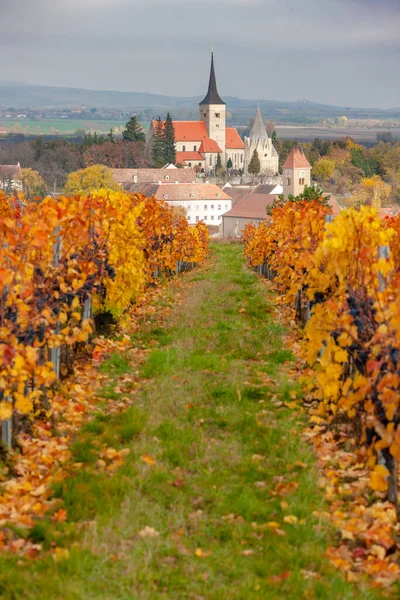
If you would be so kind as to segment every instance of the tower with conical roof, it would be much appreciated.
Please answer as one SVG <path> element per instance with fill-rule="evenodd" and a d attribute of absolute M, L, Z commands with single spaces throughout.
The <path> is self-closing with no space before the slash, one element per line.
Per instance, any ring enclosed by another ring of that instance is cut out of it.
<path fill-rule="evenodd" d="M 212 49 L 211 56 L 211 65 L 208 91 L 204 99 L 199 103 L 200 119 L 205 123 L 209 137 L 216 142 L 221 150 L 222 164 L 224 167 L 226 150 L 226 105 L 220 97 L 218 93 L 216 81 L 214 62 L 214 53 Z"/>
<path fill-rule="evenodd" d="M 279 156 L 268 135 L 266 129 L 259 105 L 258 106 L 254 121 L 250 131 L 249 137 L 245 137 L 245 172 L 248 173 L 248 166 L 255 150 L 257 150 L 261 165 L 260 176 L 275 175 L 278 173 L 279 167 Z"/>
<path fill-rule="evenodd" d="M 311 185 L 311 166 L 304 153 L 303 149 L 299 146 L 294 146 L 291 151 L 283 166 L 283 193 L 286 198 L 290 195 L 296 196 L 304 192 L 304 188 Z"/>

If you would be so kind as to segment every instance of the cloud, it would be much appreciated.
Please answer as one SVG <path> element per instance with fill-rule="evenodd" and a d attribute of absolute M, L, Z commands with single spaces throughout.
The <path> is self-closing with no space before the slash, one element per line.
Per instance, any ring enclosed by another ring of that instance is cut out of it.
<path fill-rule="evenodd" d="M 0 0 L 3 33 L 0 39 L 0 49 L 8 55 L 2 69 L 4 78 L 96 88 L 147 91 L 185 96 L 203 93 L 207 77 L 209 48 L 215 45 L 219 87 L 223 93 L 237 96 L 293 99 L 305 97 L 331 103 L 391 106 L 399 103 L 400 87 L 395 75 L 400 55 L 400 6 L 397 0 L 202 0 L 106 0 L 22 0 L 16 2 Z M 373 85 L 379 76 L 379 85 Z"/>

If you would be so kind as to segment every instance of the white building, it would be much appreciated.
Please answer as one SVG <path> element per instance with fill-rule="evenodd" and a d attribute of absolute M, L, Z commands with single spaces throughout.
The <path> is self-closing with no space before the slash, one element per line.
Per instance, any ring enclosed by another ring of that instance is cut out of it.
<path fill-rule="evenodd" d="M 222 221 L 222 216 L 232 208 L 232 198 L 217 186 L 213 184 L 162 183 L 154 184 L 139 184 L 130 186 L 130 191 L 134 193 L 140 193 L 147 197 L 154 197 L 158 200 L 162 200 L 175 207 L 182 207 L 185 211 L 189 223 L 194 224 L 197 222 L 202 221 L 207 225 L 219 226 Z"/>

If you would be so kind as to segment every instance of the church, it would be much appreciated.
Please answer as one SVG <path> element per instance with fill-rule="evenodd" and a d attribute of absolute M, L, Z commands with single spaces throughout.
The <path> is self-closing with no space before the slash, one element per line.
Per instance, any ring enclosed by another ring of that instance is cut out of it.
<path fill-rule="evenodd" d="M 240 170 L 247 174 L 248 166 L 255 150 L 257 150 L 261 165 L 260 175 L 274 175 L 278 173 L 278 155 L 267 133 L 259 106 L 249 136 L 244 143 L 235 127 L 226 127 L 226 105 L 219 95 L 217 88 L 214 61 L 214 52 L 211 56 L 211 65 L 208 89 L 206 96 L 199 104 L 199 121 L 173 121 L 176 146 L 176 165 L 193 168 L 197 171 L 205 173 L 215 170 L 219 156 L 222 167 L 227 168 L 228 164 L 235 170 Z M 152 121 L 149 129 L 147 141 L 151 143 L 157 121 Z"/>

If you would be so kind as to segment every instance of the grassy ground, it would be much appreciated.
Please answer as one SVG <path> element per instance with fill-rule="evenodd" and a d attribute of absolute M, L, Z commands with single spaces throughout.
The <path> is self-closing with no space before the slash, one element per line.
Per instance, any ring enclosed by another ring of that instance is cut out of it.
<path fill-rule="evenodd" d="M 241 246 L 214 245 L 211 267 L 187 276 L 192 282 L 184 302 L 177 309 L 164 330 L 151 320 L 132 342 L 154 347 L 142 372 L 147 381 L 135 404 L 126 412 L 111 419 L 103 414 L 85 426 L 74 447 L 74 460 L 80 464 L 56 490 L 68 512 L 68 521 L 56 527 L 44 521 L 29 534 L 48 549 L 55 545 L 69 548 L 69 556 L 61 552 L 58 561 L 49 553 L 35 560 L 0 558 L 0 597 L 6 599 L 161 599 L 228 600 L 275 599 L 372 600 L 380 597 L 378 593 L 344 582 L 322 555 L 332 540 L 332 532 L 312 514 L 324 504 L 317 486 L 312 453 L 300 437 L 303 424 L 298 412 L 284 405 L 291 402 L 294 389 L 282 371 L 282 363 L 291 360 L 291 353 L 284 349 L 282 326 L 276 322 L 262 283 L 244 267 Z M 96 467 L 99 442 L 115 448 L 130 448 L 125 464 L 112 475 L 101 473 Z M 135 368 L 122 356 L 114 355 L 100 368 L 109 374 L 110 382 L 103 393 L 118 396 L 118 382 Z"/>

